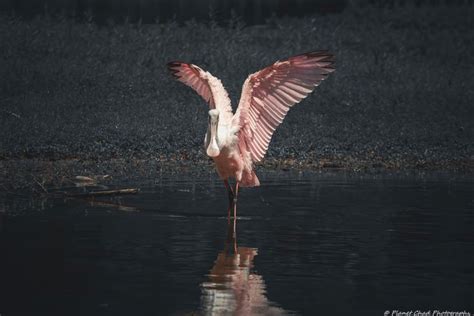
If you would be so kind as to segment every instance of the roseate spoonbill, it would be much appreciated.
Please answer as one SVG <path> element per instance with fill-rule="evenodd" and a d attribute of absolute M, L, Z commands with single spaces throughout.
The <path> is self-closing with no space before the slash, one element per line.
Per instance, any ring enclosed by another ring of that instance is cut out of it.
<path fill-rule="evenodd" d="M 204 141 L 204 145 L 207 155 L 214 160 L 218 174 L 223 181 L 228 192 L 229 200 L 228 216 L 230 217 L 230 209 L 234 207 L 234 219 L 236 215 L 236 207 L 239 185 L 246 188 L 260 185 L 252 165 L 262 160 L 266 152 L 273 133 L 277 126 L 281 124 L 289 109 L 306 97 L 334 70 L 334 56 L 326 51 L 315 51 L 294 56 L 282 61 L 277 61 L 272 65 L 248 76 L 243 85 L 241 96 L 237 110 L 233 115 L 230 99 L 220 80 L 213 76 L 208 72 L 195 65 L 178 61 L 168 62 L 168 67 L 177 80 L 193 88 L 209 105 L 208 126 Z M 234 191 L 229 183 L 229 178 L 235 178 L 236 182 Z"/>

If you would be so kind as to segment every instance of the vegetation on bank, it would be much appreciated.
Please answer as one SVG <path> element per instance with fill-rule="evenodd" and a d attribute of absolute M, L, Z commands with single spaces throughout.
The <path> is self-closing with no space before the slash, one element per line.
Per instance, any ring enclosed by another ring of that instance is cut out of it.
<path fill-rule="evenodd" d="M 336 55 L 336 72 L 318 88 L 315 93 L 293 108 L 274 136 L 268 153 L 269 161 L 305 162 L 321 167 L 335 163 L 349 168 L 359 165 L 401 168 L 424 167 L 473 169 L 474 65 L 474 42 L 472 38 L 474 6 L 456 6 L 350 9 L 340 14 L 286 19 L 273 19 L 263 26 L 245 26 L 236 19 L 223 26 L 193 22 L 143 25 L 129 24 L 98 26 L 94 22 L 80 23 L 70 19 L 37 18 L 29 21 L 0 14 L 0 161 L 30 158 L 45 160 L 77 159 L 81 160 L 136 159 L 207 161 L 201 148 L 205 130 L 207 106 L 192 90 L 173 80 L 164 67 L 169 60 L 183 60 L 198 64 L 222 80 L 235 106 L 238 102 L 241 86 L 247 75 L 284 57 L 312 50 L 328 49 Z"/>

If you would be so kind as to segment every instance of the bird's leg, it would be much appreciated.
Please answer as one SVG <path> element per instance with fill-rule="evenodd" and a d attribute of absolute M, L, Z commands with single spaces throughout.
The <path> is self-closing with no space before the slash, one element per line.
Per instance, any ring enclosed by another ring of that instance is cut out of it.
<path fill-rule="evenodd" d="M 234 214 L 234 219 L 236 219 L 237 205 L 237 201 L 239 186 L 239 182 L 236 182 L 235 191 L 235 193 L 233 197 Z M 234 224 L 235 226 L 235 221 Z"/>
<path fill-rule="evenodd" d="M 233 246 L 234 254 L 237 254 L 238 253 L 237 249 L 237 245 L 236 230 L 236 217 L 234 217 L 233 224 Z"/>
<path fill-rule="evenodd" d="M 228 223 L 227 232 L 227 236 L 225 245 L 225 249 L 224 249 L 226 254 L 230 254 L 234 255 L 237 254 L 237 250 L 236 229 L 236 219 L 234 218 L 232 224 L 229 219 Z"/>
<path fill-rule="evenodd" d="M 234 198 L 234 194 L 232 188 L 229 184 L 228 179 L 224 180 L 224 183 L 228 193 L 229 202 L 228 211 L 228 221 L 230 218 L 230 211 L 233 204 Z"/>

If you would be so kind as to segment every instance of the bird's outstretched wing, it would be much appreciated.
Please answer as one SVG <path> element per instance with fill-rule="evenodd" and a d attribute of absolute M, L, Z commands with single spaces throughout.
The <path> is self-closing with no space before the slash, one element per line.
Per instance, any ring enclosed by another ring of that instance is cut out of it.
<path fill-rule="evenodd" d="M 217 109 L 220 113 L 220 119 L 230 123 L 233 115 L 230 100 L 227 93 L 220 80 L 210 74 L 194 64 L 190 64 L 177 61 L 168 63 L 168 68 L 177 79 L 179 81 L 193 88 L 209 105 L 210 109 Z"/>
<path fill-rule="evenodd" d="M 277 62 L 249 76 L 244 83 L 238 108 L 231 124 L 240 128 L 239 137 L 239 144 L 241 151 L 250 154 L 251 162 L 258 162 L 264 157 L 273 133 L 277 126 L 282 122 L 291 106 L 299 102 L 315 89 L 334 69 L 334 56 L 326 51 L 315 51 L 291 57 L 286 60 Z"/>

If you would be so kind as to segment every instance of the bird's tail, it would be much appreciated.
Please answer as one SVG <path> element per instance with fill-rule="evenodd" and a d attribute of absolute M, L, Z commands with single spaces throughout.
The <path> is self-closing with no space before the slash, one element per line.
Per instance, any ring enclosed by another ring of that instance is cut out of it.
<path fill-rule="evenodd" d="M 252 187 L 259 186 L 260 184 L 259 180 L 254 171 L 253 170 L 249 172 L 243 172 L 241 181 L 240 182 L 240 186 L 245 187 Z"/>

